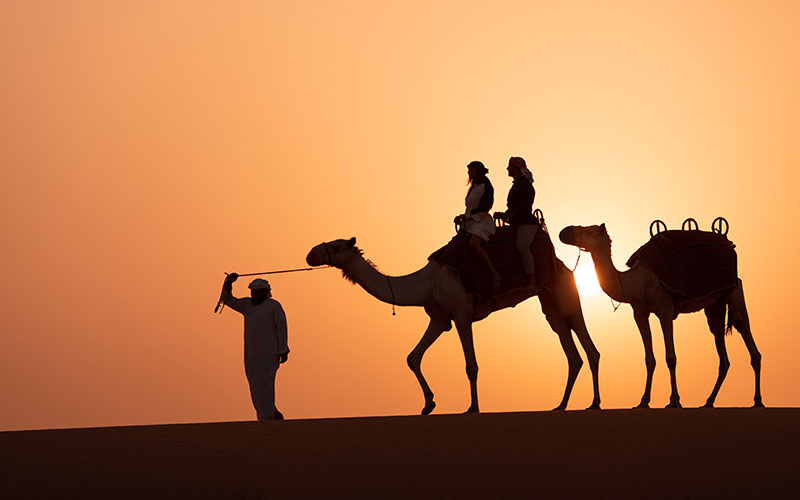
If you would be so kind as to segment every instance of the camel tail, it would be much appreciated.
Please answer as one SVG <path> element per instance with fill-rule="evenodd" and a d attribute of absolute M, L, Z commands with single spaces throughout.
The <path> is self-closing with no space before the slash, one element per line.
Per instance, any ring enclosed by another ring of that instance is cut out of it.
<path fill-rule="evenodd" d="M 749 328 L 749 323 L 747 319 L 747 314 L 744 302 L 743 287 L 740 279 L 738 288 L 731 292 L 726 299 L 727 318 L 726 327 L 726 335 L 732 334 L 733 328 L 743 334 L 745 327 Z"/>
<path fill-rule="evenodd" d="M 725 335 L 727 336 L 732 334 L 732 328 L 735 326 L 741 332 L 741 325 L 736 325 L 733 323 L 741 323 L 732 319 L 730 311 L 730 306 L 726 307 L 727 317 L 727 322 L 726 326 Z"/>
<path fill-rule="evenodd" d="M 728 315 L 725 335 L 731 335 L 734 327 L 739 333 L 744 333 L 744 323 L 742 319 L 735 317 L 731 315 L 730 309 L 728 309 Z"/>

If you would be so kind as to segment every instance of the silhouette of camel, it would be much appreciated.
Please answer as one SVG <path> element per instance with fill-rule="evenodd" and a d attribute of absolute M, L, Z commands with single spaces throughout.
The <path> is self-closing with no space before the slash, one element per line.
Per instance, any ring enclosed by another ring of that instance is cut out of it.
<path fill-rule="evenodd" d="M 473 342 L 472 323 L 488 315 L 488 310 L 476 315 L 473 295 L 462 286 L 455 271 L 448 267 L 432 261 L 419 270 L 406 276 L 390 277 L 379 272 L 372 262 L 363 258 L 362 251 L 355 246 L 356 238 L 348 240 L 340 239 L 320 244 L 311 249 L 306 259 L 310 266 L 331 265 L 340 269 L 347 280 L 358 284 L 378 300 L 396 305 L 423 307 L 430 318 L 429 324 L 418 344 L 407 357 L 408 365 L 418 379 L 426 402 L 420 414 L 429 414 L 435 407 L 434 396 L 421 371 L 421 362 L 424 354 L 443 332 L 452 330 L 451 322 L 455 323 L 466 361 L 466 369 L 471 391 L 471 404 L 466 413 L 479 413 L 477 389 L 478 368 Z M 568 378 L 562 401 L 554 410 L 566 409 L 573 385 L 583 363 L 571 335 L 571 330 L 575 332 L 587 356 L 593 378 L 594 396 L 590 409 L 599 409 L 600 403 L 598 374 L 599 354 L 588 333 L 583 316 L 577 291 L 572 273 L 567 270 L 560 274 L 553 291 L 540 294 L 540 304 L 548 322 L 559 338 L 568 361 Z"/>
<path fill-rule="evenodd" d="M 579 247 L 591 253 L 601 288 L 612 300 L 631 304 L 635 321 L 640 332 L 644 344 L 647 375 L 644 393 L 637 408 L 649 408 L 652 380 L 656 362 L 653 354 L 651 330 L 648 319 L 653 312 L 659 319 L 664 338 L 667 364 L 670 370 L 671 390 L 670 402 L 667 408 L 681 408 L 676 379 L 676 357 L 673 339 L 673 320 L 681 312 L 694 312 L 704 309 L 709 327 L 714 337 L 720 361 L 717 382 L 703 407 L 712 407 L 730 365 L 725 346 L 725 321 L 726 305 L 728 312 L 728 329 L 732 325 L 740 332 L 750 354 L 755 377 L 754 407 L 763 407 L 760 388 L 761 355 L 757 349 L 752 335 L 744 298 L 742 281 L 738 279 L 738 287 L 727 293 L 714 293 L 687 303 L 677 310 L 673 298 L 654 272 L 638 261 L 627 271 L 621 272 L 616 269 L 611 258 L 611 240 L 604 224 L 597 226 L 568 226 L 559 233 L 562 242 Z"/>

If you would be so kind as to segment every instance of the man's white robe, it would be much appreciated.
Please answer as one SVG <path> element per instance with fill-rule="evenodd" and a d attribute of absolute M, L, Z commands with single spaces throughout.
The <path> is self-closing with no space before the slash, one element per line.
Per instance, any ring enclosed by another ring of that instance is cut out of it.
<path fill-rule="evenodd" d="M 246 375 L 249 383 L 252 401 L 257 413 L 258 420 L 272 420 L 275 413 L 275 377 L 279 364 L 279 355 L 289 353 L 286 316 L 280 303 L 270 297 L 258 305 L 254 305 L 251 298 L 237 298 L 227 291 L 223 297 L 224 303 L 244 316 L 244 362 Z"/>

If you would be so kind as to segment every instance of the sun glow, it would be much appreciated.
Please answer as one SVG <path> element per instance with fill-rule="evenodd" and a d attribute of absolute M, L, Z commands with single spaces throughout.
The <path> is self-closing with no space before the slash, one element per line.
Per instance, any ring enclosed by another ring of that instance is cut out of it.
<path fill-rule="evenodd" d="M 574 272 L 575 281 L 580 295 L 585 296 L 593 295 L 602 290 L 601 289 L 596 274 L 593 263 L 590 259 L 582 258 Z"/>

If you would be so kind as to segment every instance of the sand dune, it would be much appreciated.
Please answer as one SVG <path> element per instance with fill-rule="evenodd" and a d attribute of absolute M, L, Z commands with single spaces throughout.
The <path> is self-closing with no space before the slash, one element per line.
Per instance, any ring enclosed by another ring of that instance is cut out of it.
<path fill-rule="evenodd" d="M 0 433 L 0 498 L 228 498 L 233 499 L 280 498 L 756 498 L 797 497 L 800 459 L 800 409 L 759 409 L 620 410 L 416 416 L 202 424 L 12 432 Z"/>

